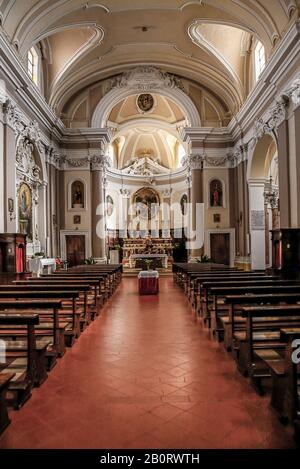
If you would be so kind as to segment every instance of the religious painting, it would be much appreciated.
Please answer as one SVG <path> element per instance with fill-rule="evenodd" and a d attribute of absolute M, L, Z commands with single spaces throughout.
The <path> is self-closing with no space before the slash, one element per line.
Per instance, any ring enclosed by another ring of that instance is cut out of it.
<path fill-rule="evenodd" d="M 213 219 L 214 223 L 220 223 L 221 219 L 221 215 L 219 214 L 213 214 Z"/>
<path fill-rule="evenodd" d="M 107 195 L 106 200 L 106 210 L 107 216 L 111 216 L 113 214 L 114 208 L 114 202 L 111 196 L 109 195 Z"/>
<path fill-rule="evenodd" d="M 73 219 L 73 223 L 76 224 L 80 224 L 81 222 L 81 216 L 79 215 L 74 215 Z"/>
<path fill-rule="evenodd" d="M 148 112 L 153 108 L 154 104 L 154 99 L 152 95 L 148 93 L 144 93 L 139 95 L 137 100 L 137 104 L 140 110 L 144 112 Z"/>
<path fill-rule="evenodd" d="M 84 208 L 84 185 L 82 181 L 77 180 L 72 183 L 71 190 L 72 204 L 72 208 Z"/>
<path fill-rule="evenodd" d="M 18 199 L 19 224 L 19 233 L 27 235 L 27 241 L 32 241 L 32 195 L 30 187 L 26 183 L 22 183 L 19 188 Z"/>
<path fill-rule="evenodd" d="M 187 205 L 188 199 L 186 194 L 183 194 L 181 198 L 180 203 L 182 215 L 186 215 L 187 213 Z"/>
<path fill-rule="evenodd" d="M 143 188 L 136 192 L 133 199 L 133 203 L 136 205 L 137 215 L 141 218 L 145 220 L 154 218 L 157 214 L 159 210 L 159 198 L 157 193 L 153 189 L 149 188 Z"/>
<path fill-rule="evenodd" d="M 222 183 L 219 179 L 215 179 L 210 182 L 210 206 L 213 207 L 222 207 L 223 205 L 223 190 Z"/>

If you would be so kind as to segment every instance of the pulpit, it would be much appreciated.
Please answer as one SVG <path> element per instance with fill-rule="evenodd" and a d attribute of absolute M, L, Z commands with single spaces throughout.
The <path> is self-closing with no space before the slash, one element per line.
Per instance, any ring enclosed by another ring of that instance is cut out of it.
<path fill-rule="evenodd" d="M 139 272 L 138 276 L 139 290 L 139 294 L 142 295 L 154 295 L 158 294 L 159 290 L 159 274 L 157 271 L 153 270 L 154 271 L 148 270 L 150 271 L 143 271 Z"/>
<path fill-rule="evenodd" d="M 5 273 L 22 273 L 26 271 L 26 234 L 0 233 L 0 272 Z"/>

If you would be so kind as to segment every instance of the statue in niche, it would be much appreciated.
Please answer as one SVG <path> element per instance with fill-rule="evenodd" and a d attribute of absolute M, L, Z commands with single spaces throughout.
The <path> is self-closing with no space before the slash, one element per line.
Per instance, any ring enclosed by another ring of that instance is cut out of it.
<path fill-rule="evenodd" d="M 71 190 L 72 194 L 72 208 L 84 208 L 84 184 L 80 181 L 74 181 L 72 184 Z"/>
<path fill-rule="evenodd" d="M 27 235 L 27 241 L 31 242 L 32 240 L 32 195 L 30 187 L 26 183 L 22 183 L 19 188 L 18 202 L 19 220 L 19 233 Z"/>
<path fill-rule="evenodd" d="M 215 179 L 210 182 L 210 206 L 213 207 L 222 207 L 223 205 L 223 192 L 222 183 L 219 179 Z"/>

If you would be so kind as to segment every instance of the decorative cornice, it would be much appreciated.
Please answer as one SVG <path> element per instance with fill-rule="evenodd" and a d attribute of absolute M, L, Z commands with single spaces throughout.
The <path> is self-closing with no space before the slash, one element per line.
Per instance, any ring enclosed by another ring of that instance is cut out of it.
<path fill-rule="evenodd" d="M 204 162 L 206 158 L 206 154 L 204 153 L 202 154 L 194 154 L 190 155 L 188 163 L 191 170 L 203 169 Z"/>
<path fill-rule="evenodd" d="M 81 168 L 87 166 L 89 163 L 89 158 L 87 157 L 83 158 L 76 158 L 78 159 L 72 158 L 68 158 L 66 161 L 67 165 L 74 168 Z"/>
<path fill-rule="evenodd" d="M 282 96 L 271 109 L 267 113 L 266 117 L 261 117 L 256 119 L 254 125 L 254 138 L 257 142 L 263 135 L 268 134 L 273 135 L 277 130 L 279 125 L 286 119 L 286 115 L 287 109 L 289 102 L 286 97 Z"/>
<path fill-rule="evenodd" d="M 215 167 L 226 166 L 226 164 L 228 160 L 228 156 L 227 155 L 223 157 L 208 157 L 206 154 L 204 158 L 204 159 L 207 166 Z"/>
<path fill-rule="evenodd" d="M 107 93 L 115 88 L 130 88 L 144 92 L 151 91 L 156 89 L 167 88 L 172 89 L 177 88 L 184 92 L 185 90 L 181 80 L 177 76 L 161 70 L 152 66 L 145 65 L 137 67 L 134 69 L 126 72 L 108 81 L 105 91 Z"/>

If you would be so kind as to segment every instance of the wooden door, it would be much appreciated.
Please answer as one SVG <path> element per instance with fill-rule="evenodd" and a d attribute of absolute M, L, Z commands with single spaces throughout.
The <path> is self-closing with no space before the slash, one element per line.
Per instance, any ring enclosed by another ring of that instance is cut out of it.
<path fill-rule="evenodd" d="M 83 235 L 66 235 L 66 249 L 68 265 L 70 267 L 82 264 L 84 264 L 85 256 L 85 236 Z"/>
<path fill-rule="evenodd" d="M 226 265 L 230 265 L 230 233 L 211 233 L 210 238 L 211 258 L 213 262 L 222 264 Z"/>

